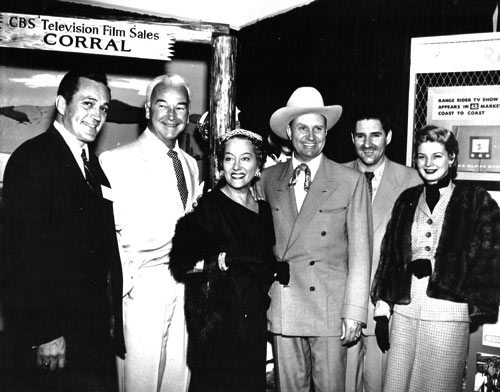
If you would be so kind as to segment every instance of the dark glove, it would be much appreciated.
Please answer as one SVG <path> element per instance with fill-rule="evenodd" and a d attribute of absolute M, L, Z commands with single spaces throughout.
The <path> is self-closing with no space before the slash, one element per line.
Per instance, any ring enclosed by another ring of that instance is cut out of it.
<path fill-rule="evenodd" d="M 424 278 L 422 277 L 430 276 L 432 273 L 432 268 L 430 260 L 426 259 L 417 259 L 415 260 L 410 262 L 407 266 L 407 270 L 419 279 Z"/>
<path fill-rule="evenodd" d="M 278 281 L 280 284 L 284 285 L 288 285 L 290 280 L 290 274 L 289 263 L 285 261 L 280 261 L 282 262 L 276 262 L 274 268 L 274 279 Z"/>
<path fill-rule="evenodd" d="M 381 351 L 384 353 L 389 350 L 390 346 L 389 335 L 389 319 L 385 316 L 373 317 L 376 322 L 375 332 L 377 343 Z"/>

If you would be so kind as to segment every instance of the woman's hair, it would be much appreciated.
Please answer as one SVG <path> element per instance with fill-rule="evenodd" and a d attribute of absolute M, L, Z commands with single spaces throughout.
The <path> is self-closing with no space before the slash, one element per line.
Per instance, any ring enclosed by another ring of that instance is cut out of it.
<path fill-rule="evenodd" d="M 432 125 L 426 125 L 416 131 L 414 141 L 414 159 L 416 159 L 418 148 L 422 143 L 429 142 L 437 142 L 442 144 L 449 155 L 454 155 L 454 160 L 449 169 L 449 174 L 452 179 L 456 178 L 457 173 L 458 159 L 459 148 L 458 143 L 453 133 L 445 128 Z"/>
<path fill-rule="evenodd" d="M 262 137 L 256 133 L 242 129 L 236 129 L 224 134 L 220 139 L 216 151 L 217 158 L 218 164 L 218 169 L 221 170 L 223 169 L 223 161 L 225 152 L 225 148 L 227 141 L 236 138 L 244 140 L 249 140 L 252 144 L 256 158 L 258 167 L 261 171 L 263 169 L 266 158 L 265 152 L 264 151 Z"/>

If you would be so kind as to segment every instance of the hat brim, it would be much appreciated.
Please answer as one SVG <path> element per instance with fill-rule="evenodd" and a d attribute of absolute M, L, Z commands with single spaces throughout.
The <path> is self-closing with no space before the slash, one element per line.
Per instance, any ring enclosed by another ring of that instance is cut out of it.
<path fill-rule="evenodd" d="M 284 107 L 279 109 L 273 113 L 270 119 L 270 126 L 272 131 L 278 136 L 283 139 L 289 139 L 286 130 L 292 120 L 304 114 L 322 114 L 326 119 L 326 125 L 327 131 L 333 127 L 337 123 L 341 116 L 342 112 L 342 107 L 338 105 L 331 105 L 333 106 L 317 107 Z"/>

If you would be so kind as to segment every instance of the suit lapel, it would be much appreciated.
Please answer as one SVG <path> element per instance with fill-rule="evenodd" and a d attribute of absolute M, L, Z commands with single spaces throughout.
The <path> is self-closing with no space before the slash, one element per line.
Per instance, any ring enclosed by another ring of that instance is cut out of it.
<path fill-rule="evenodd" d="M 392 202 L 394 195 L 393 196 L 395 185 L 397 184 L 397 180 L 395 177 L 393 165 L 391 161 L 386 156 L 385 168 L 376 194 L 372 205 L 373 227 L 375 232 L 382 223 L 386 215 L 391 213 L 394 202 Z"/>
<path fill-rule="evenodd" d="M 61 135 L 52 125 L 48 131 L 49 135 L 52 140 L 51 147 L 53 150 L 55 160 L 62 166 L 60 174 L 62 176 L 68 181 L 79 183 L 82 189 L 92 192 L 92 191 L 88 186 L 81 170 L 73 154 Z"/>
<path fill-rule="evenodd" d="M 326 171 L 325 158 L 323 158 L 317 173 L 311 184 L 311 187 L 304 201 L 301 209 L 296 218 L 287 246 L 287 250 L 292 246 L 304 229 L 310 222 L 315 214 L 320 210 L 320 208 L 324 203 L 332 194 L 338 186 L 338 183 L 336 182 L 334 173 L 327 173 Z"/>
<path fill-rule="evenodd" d="M 152 172 L 158 172 L 159 167 L 161 172 L 165 177 L 167 181 L 172 181 L 172 189 L 178 192 L 177 181 L 174 170 L 171 171 L 172 177 L 167 177 L 167 169 L 162 167 L 166 162 L 172 165 L 171 159 L 157 159 L 163 153 L 158 153 L 158 146 L 154 143 L 160 143 L 152 133 L 146 130 L 139 137 L 136 142 L 140 151 L 140 156 L 144 161 L 146 166 L 150 167 Z M 179 208 L 185 211 L 189 210 L 192 203 L 190 199 L 193 195 L 193 190 L 192 185 L 193 177 L 192 173 L 193 169 L 189 165 L 187 159 L 183 156 L 179 156 L 184 170 L 184 166 L 187 165 L 189 172 L 189 178 L 185 178 L 188 189 L 188 199 L 186 203 L 186 207 L 184 207 L 180 197 L 176 197 L 176 203 Z M 181 149 L 181 155 L 186 153 Z M 165 157 L 168 150 L 164 150 Z"/>
<path fill-rule="evenodd" d="M 281 174 L 272 182 L 273 192 L 276 198 L 276 202 L 278 207 L 286 216 L 291 228 L 293 226 L 298 214 L 294 191 L 292 188 L 288 188 L 288 182 L 293 170 L 291 158 L 283 167 Z"/>

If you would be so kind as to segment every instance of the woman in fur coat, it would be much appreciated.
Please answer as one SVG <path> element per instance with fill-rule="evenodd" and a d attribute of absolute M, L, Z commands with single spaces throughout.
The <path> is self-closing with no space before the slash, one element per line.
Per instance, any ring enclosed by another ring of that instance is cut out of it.
<path fill-rule="evenodd" d="M 470 327 L 487 321 L 493 322 L 497 320 L 500 296 L 500 212 L 497 204 L 483 188 L 467 183 L 455 183 L 458 149 L 458 143 L 451 131 L 435 126 L 426 126 L 415 133 L 415 163 L 424 183 L 403 192 L 395 203 L 382 245 L 381 257 L 372 288 L 372 299 L 376 306 L 375 314 L 377 340 L 382 349 L 390 349 L 384 387 L 384 392 L 455 392 L 461 389 L 468 348 Z M 389 339 L 387 325 L 392 312 L 393 316 Z"/>
<path fill-rule="evenodd" d="M 203 195 L 194 211 L 178 221 L 170 255 L 170 269 L 175 279 L 185 283 L 185 310 L 188 335 L 188 364 L 192 372 L 190 390 L 217 392 L 227 391 L 264 392 L 266 388 L 266 337 L 267 323 L 266 312 L 270 303 L 268 291 L 274 278 L 286 284 L 288 263 L 276 262 L 273 252 L 275 239 L 272 215 L 269 204 L 263 200 L 255 201 L 249 188 L 258 176 L 265 160 L 261 137 L 253 132 L 238 129 L 227 133 L 222 137 L 217 155 L 222 177 L 216 189 Z M 199 272 L 192 272 L 199 260 L 204 260 L 203 266 Z"/>

